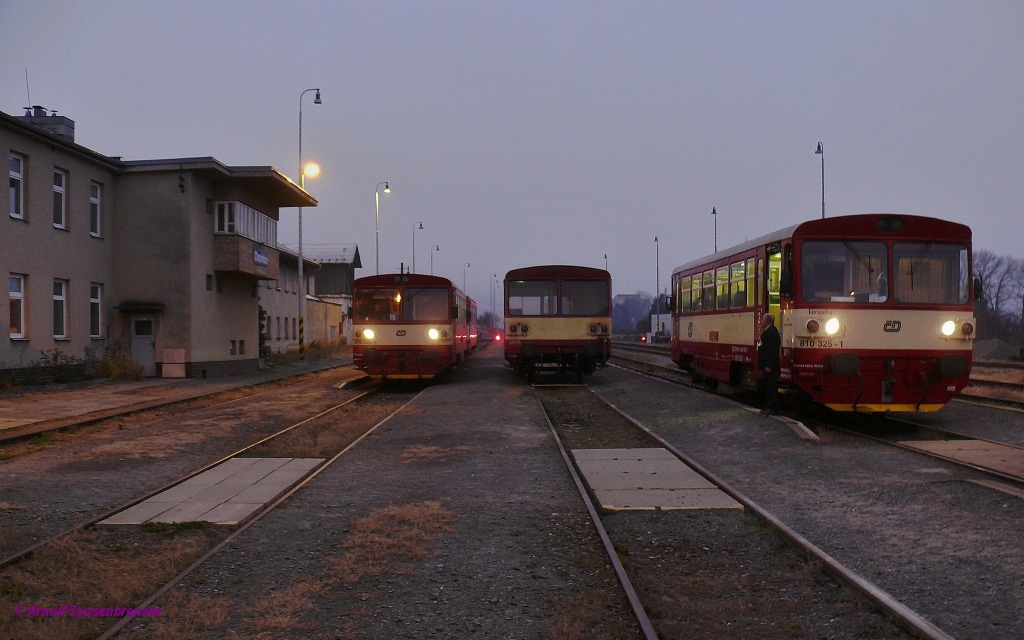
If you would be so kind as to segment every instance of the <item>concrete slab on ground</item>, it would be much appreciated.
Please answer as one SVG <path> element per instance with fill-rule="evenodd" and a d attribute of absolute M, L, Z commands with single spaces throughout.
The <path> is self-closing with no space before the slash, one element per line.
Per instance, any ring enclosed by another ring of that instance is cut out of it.
<path fill-rule="evenodd" d="M 584 449 L 572 450 L 572 454 L 591 489 L 603 508 L 612 510 L 695 509 L 734 509 L 743 507 L 737 502 L 664 448 L 643 448 L 639 449 Z"/>
<path fill-rule="evenodd" d="M 231 525 L 238 524 L 291 488 L 323 462 L 323 458 L 231 458 L 223 463 L 104 520 L 100 524 L 114 525 L 153 522 L 169 523 L 199 521 Z"/>

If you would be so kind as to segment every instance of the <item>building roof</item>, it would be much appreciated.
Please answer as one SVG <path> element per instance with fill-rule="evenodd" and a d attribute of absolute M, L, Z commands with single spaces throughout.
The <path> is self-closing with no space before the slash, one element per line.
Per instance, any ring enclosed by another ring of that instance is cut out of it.
<path fill-rule="evenodd" d="M 122 161 L 123 171 L 127 173 L 135 173 L 161 171 L 188 171 L 210 175 L 214 179 L 228 179 L 246 182 L 246 188 L 255 191 L 276 202 L 282 207 L 312 207 L 317 205 L 317 200 L 304 189 L 278 170 L 270 166 L 228 166 L 212 157 L 199 157 Z"/>
<path fill-rule="evenodd" d="M 355 268 L 362 268 L 361 260 L 357 244 L 303 244 L 303 253 L 304 257 L 309 257 L 322 264 L 350 264 Z"/>

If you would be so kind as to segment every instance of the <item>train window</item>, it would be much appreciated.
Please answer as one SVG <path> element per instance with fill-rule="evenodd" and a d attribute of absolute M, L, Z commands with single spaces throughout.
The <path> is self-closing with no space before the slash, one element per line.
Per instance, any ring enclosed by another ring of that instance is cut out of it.
<path fill-rule="evenodd" d="M 678 310 L 682 313 L 688 313 L 691 309 L 691 293 L 692 281 L 688 275 L 678 280 L 678 284 L 677 297 L 679 309 Z"/>
<path fill-rule="evenodd" d="M 731 308 L 742 308 L 746 305 L 745 272 L 745 267 L 743 262 L 737 262 L 730 265 Z"/>
<path fill-rule="evenodd" d="M 756 266 L 756 259 L 751 258 L 746 261 L 746 306 L 751 307 L 755 307 L 755 294 L 756 288 L 755 284 Z"/>
<path fill-rule="evenodd" d="M 706 311 L 711 311 L 715 309 L 715 276 L 714 271 L 707 271 L 702 274 L 703 282 L 703 289 L 702 308 Z"/>
<path fill-rule="evenodd" d="M 966 304 L 969 300 L 969 276 L 967 247 L 959 244 L 937 243 L 932 242 L 922 243 L 897 242 L 893 246 L 893 294 L 897 303 L 930 304 Z"/>
<path fill-rule="evenodd" d="M 553 280 L 549 281 L 509 281 L 507 294 L 508 316 L 552 316 L 557 314 L 557 282 Z"/>
<path fill-rule="evenodd" d="M 715 276 L 717 292 L 717 309 L 727 309 L 729 306 L 729 266 L 717 268 Z"/>
<path fill-rule="evenodd" d="M 834 302 L 861 302 L 880 303 L 888 300 L 888 288 L 886 276 L 887 253 L 886 244 L 879 242 L 839 240 L 835 241 L 807 241 L 802 244 L 800 258 L 800 289 L 802 300 L 809 302 L 821 301 Z"/>
<path fill-rule="evenodd" d="M 399 305 L 401 298 L 400 289 L 384 288 L 357 289 L 354 294 L 354 318 L 358 321 L 384 322 L 397 320 L 399 311 Z"/>
<path fill-rule="evenodd" d="M 448 320 L 449 298 L 449 293 L 447 289 L 439 288 L 406 288 L 403 293 L 402 304 L 402 321 L 424 321 L 435 322 Z"/>
<path fill-rule="evenodd" d="M 591 280 L 589 281 L 561 281 L 561 289 L 560 314 L 568 316 L 610 316 L 609 301 L 609 282 L 601 280 Z"/>
<path fill-rule="evenodd" d="M 692 277 L 691 297 L 692 301 L 691 308 L 692 312 L 700 312 L 702 309 L 702 284 L 701 275 L 698 274 Z"/>

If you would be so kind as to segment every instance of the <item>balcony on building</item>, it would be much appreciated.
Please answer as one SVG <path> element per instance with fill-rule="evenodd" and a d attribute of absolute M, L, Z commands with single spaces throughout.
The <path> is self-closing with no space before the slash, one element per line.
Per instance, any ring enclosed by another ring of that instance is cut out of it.
<path fill-rule="evenodd" d="M 219 272 L 228 272 L 248 275 L 261 279 L 272 280 L 278 278 L 280 260 L 277 245 L 277 221 L 270 217 L 238 201 L 219 201 L 215 203 L 214 256 L 214 269 Z"/>

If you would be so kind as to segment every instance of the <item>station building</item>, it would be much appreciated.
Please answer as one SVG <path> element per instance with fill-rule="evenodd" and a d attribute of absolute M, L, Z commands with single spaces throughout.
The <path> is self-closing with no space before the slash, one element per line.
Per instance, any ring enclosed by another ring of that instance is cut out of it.
<path fill-rule="evenodd" d="M 282 281 L 282 261 L 295 273 L 288 287 L 297 290 L 297 256 L 283 258 L 276 236 L 281 207 L 316 207 L 316 199 L 278 170 L 268 166 L 228 166 L 211 157 L 127 161 L 98 153 L 74 143 L 74 121 L 36 106 L 21 117 L 0 113 L 0 153 L 6 154 L 9 178 L 8 216 L 0 219 L 0 272 L 8 279 L 8 304 L 0 306 L 0 321 L 9 325 L 9 340 L 0 341 L 0 372 L 71 359 L 101 359 L 114 348 L 130 354 L 148 376 L 207 377 L 251 371 L 258 367 L 261 324 L 261 291 Z M 337 305 L 337 314 L 323 316 L 335 322 L 335 336 L 341 341 L 343 305 Z M 307 324 L 307 331 L 322 332 L 324 344 L 333 334 L 317 321 Z M 311 273 L 320 265 L 304 261 Z M 288 318 L 294 323 L 298 303 Z"/>

